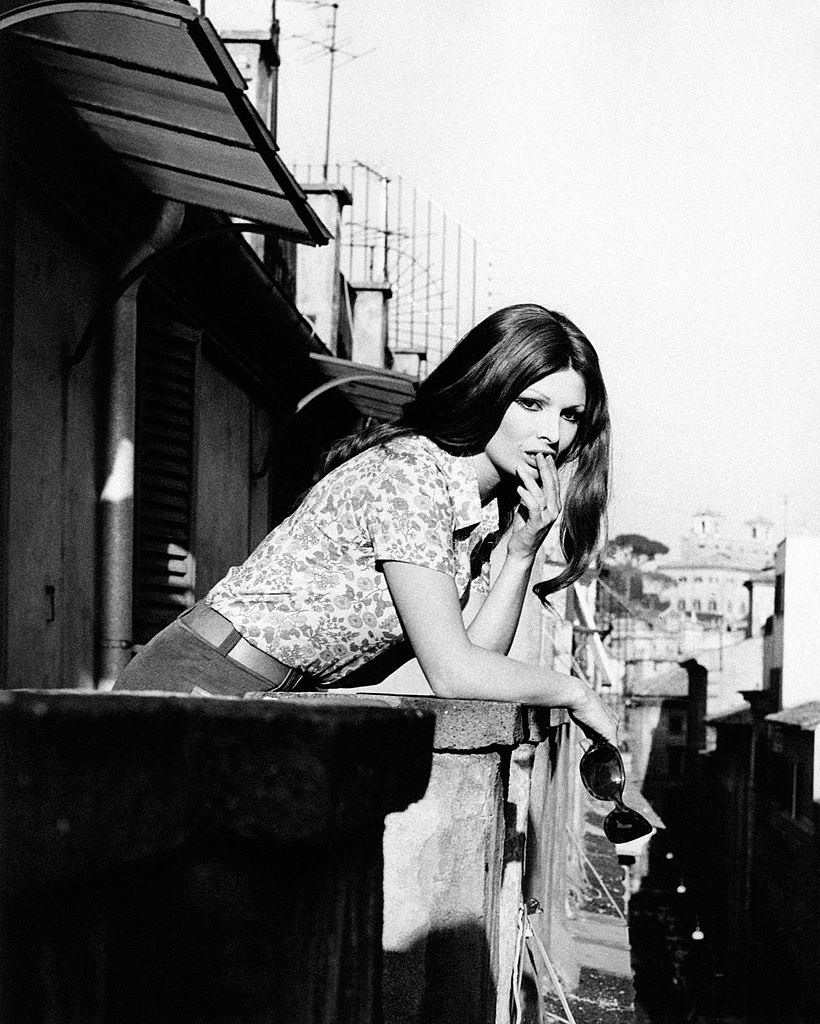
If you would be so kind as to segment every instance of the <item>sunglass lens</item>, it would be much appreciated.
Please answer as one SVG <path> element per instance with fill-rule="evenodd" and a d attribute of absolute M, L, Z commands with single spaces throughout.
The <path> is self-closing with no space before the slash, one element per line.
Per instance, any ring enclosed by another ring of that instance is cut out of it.
<path fill-rule="evenodd" d="M 628 808 L 616 808 L 607 815 L 603 825 L 604 832 L 608 840 L 614 844 L 621 844 L 628 843 L 652 834 L 654 828 L 643 816 Z"/>
<path fill-rule="evenodd" d="M 581 777 L 585 787 L 592 796 L 601 800 L 614 800 L 622 793 L 625 780 L 623 761 L 617 748 L 609 744 L 594 744 L 582 757 L 579 766 Z"/>

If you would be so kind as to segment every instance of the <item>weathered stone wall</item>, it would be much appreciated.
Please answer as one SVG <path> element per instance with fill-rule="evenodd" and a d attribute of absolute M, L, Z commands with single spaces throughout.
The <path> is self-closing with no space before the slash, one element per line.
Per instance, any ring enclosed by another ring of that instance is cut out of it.
<path fill-rule="evenodd" d="M 634 1017 L 627 911 L 626 870 L 601 832 L 601 805 L 589 806 L 577 776 L 577 732 L 562 712 L 528 711 L 513 704 L 384 696 L 391 705 L 428 709 L 437 715 L 431 780 L 423 800 L 387 818 L 385 835 L 384 1010 L 386 1024 L 508 1024 L 520 907 L 524 900 L 537 899 L 541 911 L 529 917 L 573 1005 L 577 1024 L 602 1020 L 632 1024 Z M 546 966 L 540 962 L 537 977 L 527 966 L 521 1003 L 532 1020 L 538 1020 L 539 1001 L 561 1012 Z"/>

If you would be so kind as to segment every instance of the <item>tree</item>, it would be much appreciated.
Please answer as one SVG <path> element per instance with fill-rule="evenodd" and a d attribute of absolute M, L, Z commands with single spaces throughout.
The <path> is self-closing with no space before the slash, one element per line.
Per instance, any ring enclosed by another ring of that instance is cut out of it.
<path fill-rule="evenodd" d="M 656 555 L 668 553 L 668 546 L 639 534 L 618 534 L 608 545 L 600 578 L 607 588 L 622 601 L 621 609 L 631 608 L 636 615 L 644 613 L 654 616 L 668 607 L 668 602 L 662 602 L 655 593 L 645 593 L 644 586 L 645 577 L 656 580 L 663 579 L 658 573 L 648 573 L 644 563 Z"/>
<path fill-rule="evenodd" d="M 642 559 L 650 559 L 658 555 L 667 554 L 669 550 L 667 546 L 660 542 L 635 533 L 617 535 L 607 546 L 607 559 L 618 561 L 629 561 L 636 562 Z"/>

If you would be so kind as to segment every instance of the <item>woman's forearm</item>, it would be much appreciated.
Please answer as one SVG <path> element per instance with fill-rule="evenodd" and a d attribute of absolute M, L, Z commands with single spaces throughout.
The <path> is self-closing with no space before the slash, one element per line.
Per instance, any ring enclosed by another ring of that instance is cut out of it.
<path fill-rule="evenodd" d="M 437 697 L 505 701 L 543 707 L 565 708 L 586 734 L 594 738 L 601 737 L 615 743 L 617 736 L 617 721 L 596 692 L 580 679 L 544 667 L 531 665 L 473 645 L 460 650 L 447 667 L 441 665 L 426 672 L 431 688 Z"/>
<path fill-rule="evenodd" d="M 415 564 L 387 561 L 384 565 L 385 576 L 405 633 L 434 694 L 439 697 L 479 699 L 567 708 L 573 717 L 588 733 L 614 739 L 616 730 L 614 720 L 595 692 L 579 679 L 514 659 L 476 644 L 465 631 L 454 581 L 445 574 Z M 512 587 L 518 575 L 510 565 L 508 586 Z M 497 593 L 498 580 L 492 590 Z M 506 585 L 502 580 L 502 596 Z"/>
<path fill-rule="evenodd" d="M 502 654 L 509 652 L 517 628 L 530 579 L 534 558 L 514 558 L 507 555 L 498 576 L 474 618 L 466 628 L 470 642 L 479 647 Z"/>

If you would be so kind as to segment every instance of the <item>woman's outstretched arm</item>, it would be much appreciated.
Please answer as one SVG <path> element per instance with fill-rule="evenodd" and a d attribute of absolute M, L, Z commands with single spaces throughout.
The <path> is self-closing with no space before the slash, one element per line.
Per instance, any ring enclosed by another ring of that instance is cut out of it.
<path fill-rule="evenodd" d="M 455 584 L 449 576 L 431 569 L 403 562 L 387 561 L 383 565 L 386 580 L 404 630 L 433 692 L 440 697 L 507 701 L 538 706 L 565 708 L 588 736 L 616 742 L 617 722 L 596 693 L 580 679 L 513 659 L 472 643 L 464 627 Z"/>

